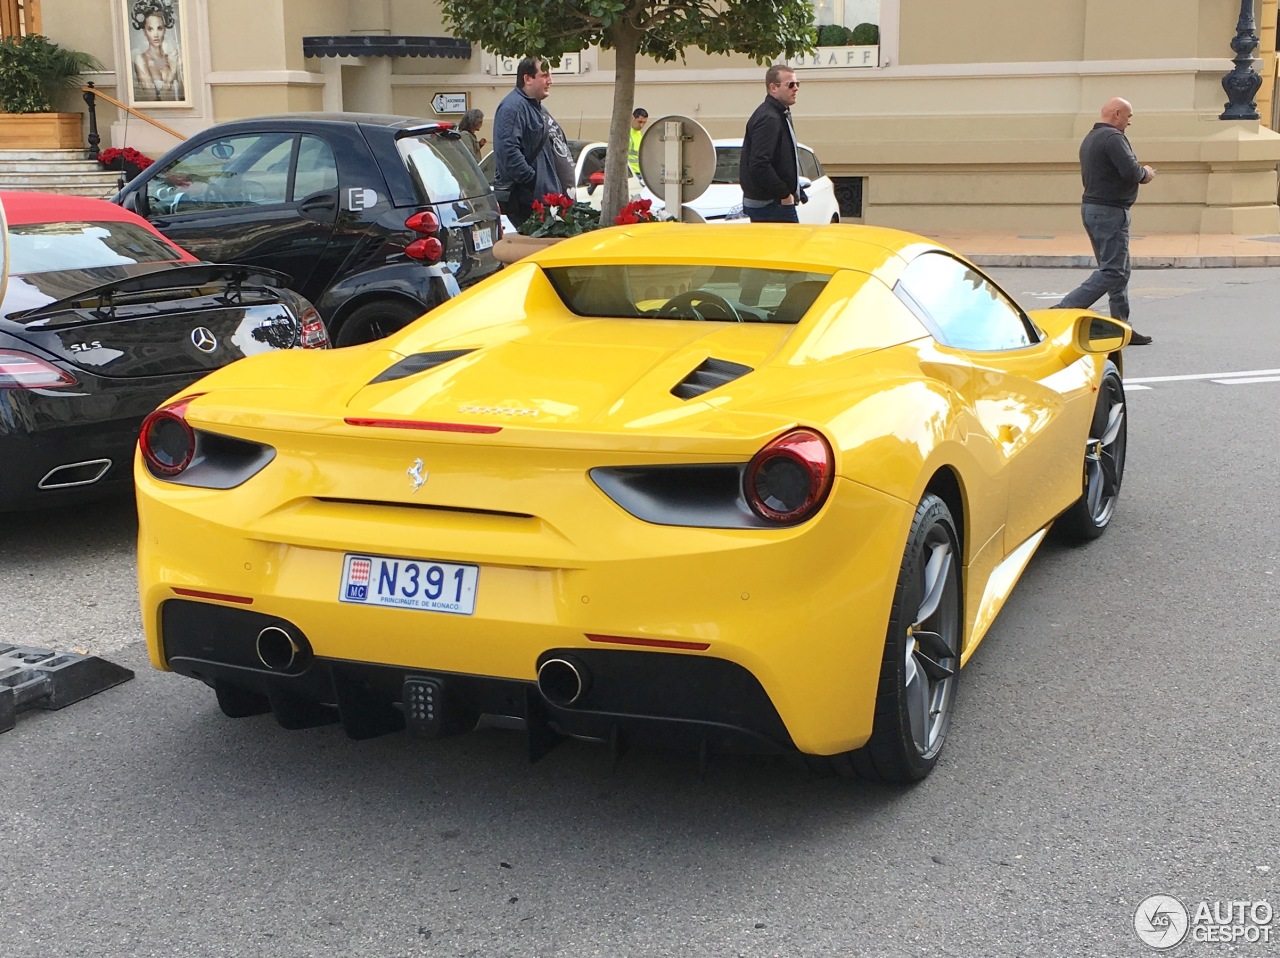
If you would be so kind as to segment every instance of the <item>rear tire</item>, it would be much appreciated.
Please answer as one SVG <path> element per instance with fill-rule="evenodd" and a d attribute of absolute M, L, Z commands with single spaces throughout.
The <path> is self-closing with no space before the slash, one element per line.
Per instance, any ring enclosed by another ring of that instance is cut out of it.
<path fill-rule="evenodd" d="M 1068 541 L 1083 542 L 1095 539 L 1103 534 L 1113 518 L 1123 477 L 1127 444 L 1127 409 L 1122 379 L 1115 364 L 1108 359 L 1103 375 L 1085 449 L 1081 497 L 1054 522 L 1053 531 L 1057 537 Z"/>
<path fill-rule="evenodd" d="M 963 623 L 960 584 L 961 555 L 954 521 L 943 499 L 928 493 L 918 506 L 910 530 L 898 578 L 885 641 L 872 734 L 865 747 L 830 759 L 836 773 L 906 785 L 925 778 L 936 765 L 950 727 L 959 670 Z"/>
<path fill-rule="evenodd" d="M 376 341 L 401 329 L 425 313 L 427 309 L 405 300 L 385 299 L 366 303 L 356 308 L 343 320 L 337 332 L 336 346 L 343 347 Z"/>

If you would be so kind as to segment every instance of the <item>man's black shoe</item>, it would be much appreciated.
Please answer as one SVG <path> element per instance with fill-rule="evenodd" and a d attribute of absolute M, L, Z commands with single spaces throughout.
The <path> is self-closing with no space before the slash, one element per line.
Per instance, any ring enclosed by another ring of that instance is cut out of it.
<path fill-rule="evenodd" d="M 1129 345 L 1136 346 L 1147 345 L 1153 343 L 1153 339 L 1150 335 L 1145 335 L 1134 330 L 1131 334 Z"/>

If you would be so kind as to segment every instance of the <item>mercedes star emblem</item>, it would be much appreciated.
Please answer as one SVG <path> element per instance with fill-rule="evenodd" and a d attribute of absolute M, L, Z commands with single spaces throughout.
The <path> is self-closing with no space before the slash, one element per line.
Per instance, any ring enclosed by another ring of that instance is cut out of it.
<path fill-rule="evenodd" d="M 206 353 L 212 353 L 217 347 L 218 343 L 216 337 L 208 328 L 201 326 L 194 329 L 191 334 L 191 341 L 196 348 Z"/>

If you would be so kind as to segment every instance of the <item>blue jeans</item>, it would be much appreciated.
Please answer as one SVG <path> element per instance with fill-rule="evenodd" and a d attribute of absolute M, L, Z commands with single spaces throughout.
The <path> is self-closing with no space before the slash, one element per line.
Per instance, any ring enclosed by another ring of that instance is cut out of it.
<path fill-rule="evenodd" d="M 773 201 L 769 205 L 761 207 L 744 205 L 744 211 L 752 223 L 798 223 L 798 216 L 796 204 L 783 204 L 779 201 Z"/>
<path fill-rule="evenodd" d="M 1131 271 L 1129 244 L 1130 212 L 1126 209 L 1087 203 L 1081 206 L 1083 224 L 1091 242 L 1098 267 L 1079 287 L 1067 294 L 1057 306 L 1061 308 L 1089 308 L 1105 294 L 1109 297 L 1110 314 L 1113 318 L 1128 322 L 1130 310 L 1127 289 Z"/>

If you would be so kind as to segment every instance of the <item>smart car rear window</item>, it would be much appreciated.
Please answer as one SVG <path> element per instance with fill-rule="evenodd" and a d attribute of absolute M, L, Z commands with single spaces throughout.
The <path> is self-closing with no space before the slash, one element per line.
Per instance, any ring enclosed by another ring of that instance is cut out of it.
<path fill-rule="evenodd" d="M 455 135 L 430 133 L 417 136 L 407 136 L 397 139 L 396 143 L 413 180 L 421 203 L 426 204 L 450 202 L 486 194 L 490 188 L 467 149 Z"/>
<path fill-rule="evenodd" d="M 551 267 L 544 271 L 566 307 L 578 315 L 592 317 L 629 317 L 676 320 L 740 322 L 798 323 L 831 279 L 828 274 L 791 270 L 704 264 L 675 263 Z"/>
<path fill-rule="evenodd" d="M 58 222 L 10 225 L 10 273 L 25 274 L 182 260 L 183 256 L 178 249 L 147 230 L 135 224 L 122 222 Z"/>

